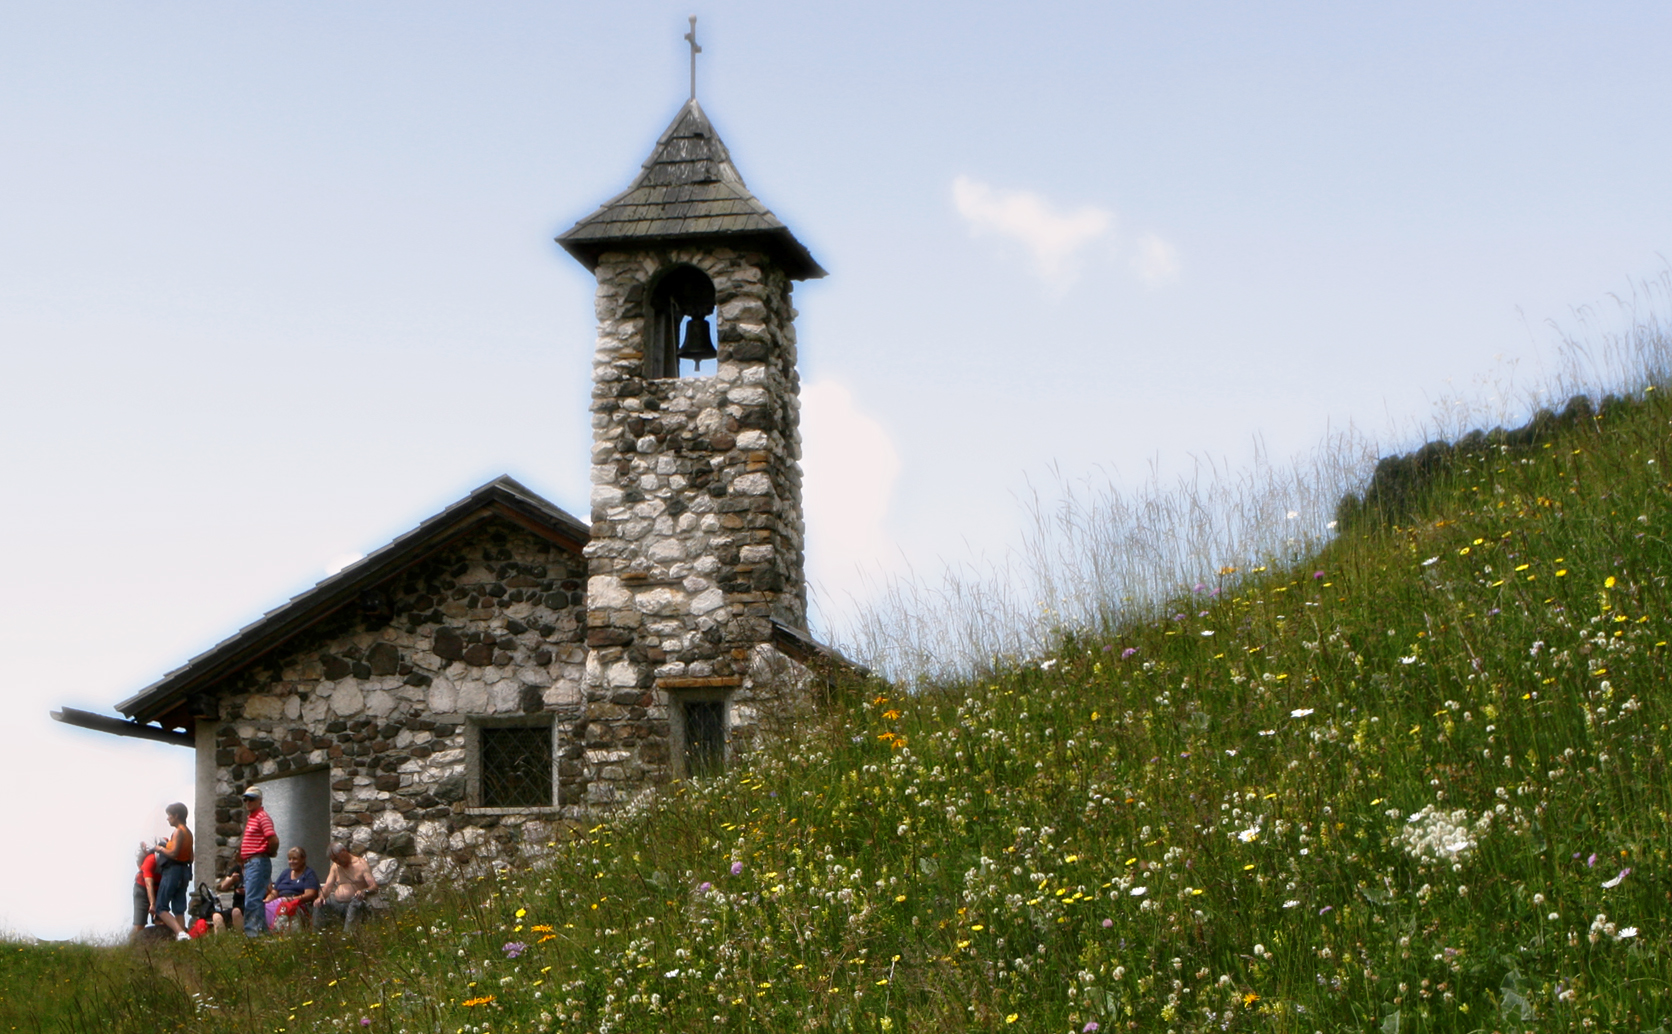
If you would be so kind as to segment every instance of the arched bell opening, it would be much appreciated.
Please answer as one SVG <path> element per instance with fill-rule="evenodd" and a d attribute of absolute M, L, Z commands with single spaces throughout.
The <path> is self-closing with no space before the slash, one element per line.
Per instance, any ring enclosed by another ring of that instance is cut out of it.
<path fill-rule="evenodd" d="M 717 365 L 716 330 L 714 317 L 716 294 L 713 282 L 702 270 L 690 265 L 679 265 L 660 276 L 651 293 L 650 317 L 646 329 L 644 356 L 645 376 L 652 378 L 672 378 L 688 375 L 699 376 L 712 373 Z M 712 363 L 705 371 L 703 362 Z"/>

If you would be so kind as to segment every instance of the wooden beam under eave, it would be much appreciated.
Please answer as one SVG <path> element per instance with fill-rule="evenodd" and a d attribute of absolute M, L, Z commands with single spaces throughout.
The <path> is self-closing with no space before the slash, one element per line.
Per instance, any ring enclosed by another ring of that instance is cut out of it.
<path fill-rule="evenodd" d="M 176 745 L 196 748 L 195 736 L 145 724 L 124 720 L 68 707 L 50 713 L 54 720 L 70 725 L 111 734 L 151 740 Z"/>

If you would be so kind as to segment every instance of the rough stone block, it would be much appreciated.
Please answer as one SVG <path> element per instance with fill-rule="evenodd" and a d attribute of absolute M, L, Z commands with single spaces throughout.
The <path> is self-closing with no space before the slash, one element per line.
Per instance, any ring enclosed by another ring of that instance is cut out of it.
<path fill-rule="evenodd" d="M 276 696 L 258 694 L 247 697 L 243 704 L 243 711 L 246 718 L 259 721 L 269 721 L 278 720 L 283 716 L 284 702 Z"/>
<path fill-rule="evenodd" d="M 358 685 L 352 681 L 343 681 L 336 686 L 331 697 L 331 708 L 334 713 L 344 716 L 358 715 L 364 709 L 364 698 Z"/>

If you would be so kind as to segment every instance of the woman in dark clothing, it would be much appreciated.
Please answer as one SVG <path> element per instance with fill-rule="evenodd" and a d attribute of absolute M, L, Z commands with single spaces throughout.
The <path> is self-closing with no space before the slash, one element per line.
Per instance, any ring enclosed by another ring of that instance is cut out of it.
<path fill-rule="evenodd" d="M 318 897 L 320 886 L 319 878 L 306 863 L 306 852 L 301 846 L 291 847 L 287 856 L 290 867 L 272 883 L 268 890 L 265 904 L 270 929 L 274 929 L 279 917 L 293 919 L 298 916 L 305 922 L 314 901 Z"/>
<path fill-rule="evenodd" d="M 212 917 L 213 930 L 218 934 L 228 929 L 242 930 L 245 901 L 242 869 L 235 868 L 217 884 L 217 890 L 223 895 L 230 893 L 231 900 L 230 907 L 216 909 Z"/>

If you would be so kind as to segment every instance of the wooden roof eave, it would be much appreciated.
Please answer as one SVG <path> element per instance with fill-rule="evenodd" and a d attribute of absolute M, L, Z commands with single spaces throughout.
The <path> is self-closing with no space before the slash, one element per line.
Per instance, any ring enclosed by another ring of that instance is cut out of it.
<path fill-rule="evenodd" d="M 595 238 L 560 237 L 557 242 L 590 272 L 595 272 L 600 258 L 605 253 L 615 251 L 627 252 L 698 243 L 708 243 L 740 247 L 758 247 L 780 264 L 793 280 L 820 279 L 828 275 L 807 250 L 787 229 L 769 231 L 718 232 L 659 237 L 625 236 L 602 236 Z"/>

